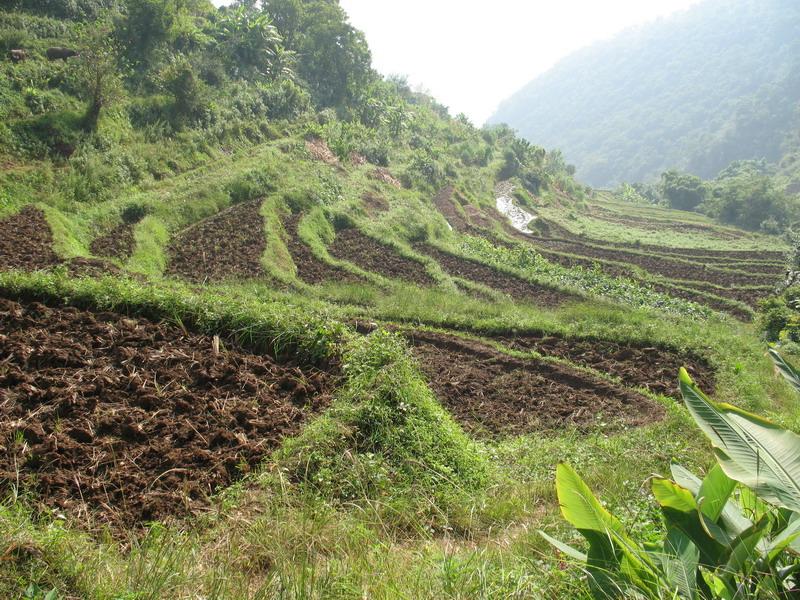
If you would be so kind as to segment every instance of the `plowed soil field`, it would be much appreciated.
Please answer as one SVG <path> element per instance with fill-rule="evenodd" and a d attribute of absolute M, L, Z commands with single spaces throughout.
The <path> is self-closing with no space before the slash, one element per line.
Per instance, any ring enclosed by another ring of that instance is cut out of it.
<path fill-rule="evenodd" d="M 347 261 L 357 265 L 366 271 L 374 272 L 391 279 L 400 279 L 421 285 L 432 285 L 435 281 L 426 273 L 424 264 L 400 255 L 393 249 L 374 240 L 355 229 L 347 229 L 337 232 L 335 240 L 329 249 L 330 253 L 338 259 Z"/>
<path fill-rule="evenodd" d="M 91 250 L 94 255 L 116 258 L 123 260 L 127 260 L 133 254 L 135 247 L 134 229 L 133 225 L 126 223 L 122 223 L 107 233 L 95 239 L 91 245 Z"/>
<path fill-rule="evenodd" d="M 54 266 L 62 262 L 53 250 L 53 239 L 50 227 L 42 211 L 32 206 L 27 206 L 18 213 L 0 221 L 0 268 L 5 269 L 38 270 Z"/>
<path fill-rule="evenodd" d="M 297 228 L 302 215 L 298 214 L 289 217 L 285 222 L 286 231 L 288 235 L 287 248 L 297 268 L 297 276 L 303 281 L 313 285 L 331 281 L 354 283 L 362 282 L 364 280 L 347 271 L 328 264 L 314 256 L 310 248 L 301 241 L 297 233 Z"/>
<path fill-rule="evenodd" d="M 333 377 L 323 372 L 274 362 L 270 357 L 252 354 L 230 344 L 220 348 L 210 336 L 188 334 L 176 327 L 109 313 L 96 313 L 0 299 L 0 491 L 18 483 L 34 491 L 42 502 L 91 523 L 127 528 L 144 522 L 188 515 L 207 509 L 210 495 L 240 478 L 270 454 L 284 436 L 296 434 L 306 419 L 329 403 Z"/>
<path fill-rule="evenodd" d="M 426 244 L 420 244 L 415 249 L 430 256 L 440 264 L 443 270 L 452 276 L 477 282 L 506 293 L 516 299 L 530 302 L 542 306 L 553 307 L 561 305 L 567 302 L 580 300 L 579 296 L 530 282 L 496 270 L 486 265 L 468 260 L 448 253 Z"/>
<path fill-rule="evenodd" d="M 587 428 L 603 423 L 610 427 L 617 425 L 640 426 L 660 419 L 664 413 L 663 407 L 639 394 L 574 369 L 537 360 L 521 360 L 510 357 L 482 344 L 444 335 L 425 332 L 407 334 L 420 365 L 437 397 L 466 428 L 478 435 L 495 435 L 518 434 L 573 426 Z"/>
<path fill-rule="evenodd" d="M 628 387 L 643 387 L 654 393 L 680 398 L 677 383 L 679 367 L 685 367 L 702 389 L 708 393 L 714 393 L 714 371 L 707 360 L 695 355 L 642 344 L 627 343 L 605 340 L 566 338 L 552 335 L 521 335 L 517 336 L 499 336 L 494 339 L 510 349 L 522 351 L 533 351 L 545 356 L 551 356 L 566 359 L 574 363 L 619 377 Z"/>
<path fill-rule="evenodd" d="M 264 271 L 260 260 L 266 248 L 266 239 L 260 210 L 261 200 L 236 205 L 196 224 L 181 232 L 173 241 L 169 248 L 170 260 L 168 272 L 197 283 L 216 282 L 231 279 L 242 279 L 264 277 Z"/>

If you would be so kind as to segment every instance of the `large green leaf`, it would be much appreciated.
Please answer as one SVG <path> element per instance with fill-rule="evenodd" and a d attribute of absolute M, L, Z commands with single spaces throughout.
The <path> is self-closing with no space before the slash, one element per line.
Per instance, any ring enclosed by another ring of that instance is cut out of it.
<path fill-rule="evenodd" d="M 561 463 L 557 466 L 556 479 L 556 488 L 560 506 L 563 517 L 576 528 L 580 530 L 590 530 L 605 534 L 612 532 L 616 535 L 625 538 L 626 534 L 621 522 L 603 507 L 595 497 L 592 492 L 575 470 L 565 463 Z"/>
<path fill-rule="evenodd" d="M 597 600 L 615 600 L 623 596 L 622 580 L 620 576 L 620 565 L 622 554 L 608 536 L 592 530 L 580 530 L 589 543 L 589 550 L 587 554 L 587 563 L 588 585 L 593 597 Z"/>
<path fill-rule="evenodd" d="M 690 471 L 681 465 L 676 463 L 673 463 L 670 468 L 674 481 L 683 487 L 691 491 L 696 497 L 699 492 L 702 482 L 699 478 Z"/>
<path fill-rule="evenodd" d="M 722 578 L 730 583 L 729 587 L 733 588 L 736 576 L 745 576 L 747 572 L 754 567 L 756 562 L 760 557 L 758 550 L 759 543 L 769 530 L 769 518 L 764 518 L 736 538 L 731 544 L 731 551 L 727 563 L 722 572 Z"/>
<path fill-rule="evenodd" d="M 697 596 L 697 584 L 700 552 L 688 536 L 676 528 L 672 527 L 668 531 L 664 544 L 663 553 L 660 557 L 664 574 L 672 589 L 676 590 L 683 599 L 694 600 Z"/>
<path fill-rule="evenodd" d="M 629 538 L 621 522 L 603 507 L 577 473 L 569 466 L 563 463 L 558 465 L 556 476 L 556 488 L 563 517 L 579 530 L 590 543 L 590 548 L 587 555 L 588 563 L 599 582 L 607 582 L 610 573 L 618 572 L 636 588 L 644 590 L 657 590 L 658 570 L 652 559 L 636 542 Z"/>
<path fill-rule="evenodd" d="M 668 508 L 686 513 L 690 513 L 699 510 L 694 496 L 691 491 L 667 479 L 659 478 L 654 478 L 651 485 L 654 496 L 662 508 Z"/>
<path fill-rule="evenodd" d="M 686 371 L 681 368 L 680 387 L 687 407 L 698 424 L 711 441 L 718 461 L 728 477 L 750 488 L 766 501 L 794 510 L 800 510 L 800 439 L 797 435 L 761 418 L 726 404 L 717 404 L 706 397 L 694 384 Z"/>
<path fill-rule="evenodd" d="M 677 529 L 690 540 L 698 550 L 701 563 L 713 569 L 727 559 L 727 545 L 733 539 L 732 535 L 722 528 L 701 512 L 691 491 L 670 480 L 657 478 L 652 481 L 652 491 L 661 508 L 665 518 L 668 530 Z"/>
<path fill-rule="evenodd" d="M 718 521 L 724 510 L 737 483 L 727 476 L 717 463 L 708 473 L 704 479 L 697 494 L 697 499 L 701 512 L 714 522 Z"/>
<path fill-rule="evenodd" d="M 559 540 L 550 536 L 540 529 L 539 534 L 549 543 L 564 554 L 582 563 L 586 563 L 587 559 L 587 555 Z"/>
<path fill-rule="evenodd" d="M 753 525 L 752 521 L 746 518 L 740 507 L 734 501 L 730 500 L 730 494 L 728 494 L 729 500 L 724 505 L 722 512 L 717 521 L 722 527 L 730 532 L 735 536 Z M 671 472 L 676 483 L 686 488 L 695 495 L 696 500 L 701 500 L 700 495 L 704 482 L 679 464 L 671 464 Z M 716 480 L 717 476 L 714 471 L 724 473 L 719 466 L 715 465 L 705 479 Z M 707 483 L 705 493 L 708 494 L 711 483 Z M 706 501 L 701 501 L 698 505 L 705 506 Z M 726 477 L 727 481 L 733 481 Z"/>
<path fill-rule="evenodd" d="M 783 531 L 782 531 L 771 540 L 767 550 L 770 563 L 777 558 L 785 550 L 791 547 L 794 552 L 798 552 L 800 548 L 798 541 L 800 538 L 800 515 L 796 514 Z"/>
<path fill-rule="evenodd" d="M 796 391 L 800 391 L 800 373 L 791 365 L 774 349 L 770 348 L 769 353 L 776 367 L 783 377 L 794 387 Z"/>

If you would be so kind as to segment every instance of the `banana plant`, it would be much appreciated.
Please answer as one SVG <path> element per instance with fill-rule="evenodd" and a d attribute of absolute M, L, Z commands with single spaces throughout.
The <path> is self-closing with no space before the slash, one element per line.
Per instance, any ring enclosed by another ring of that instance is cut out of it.
<path fill-rule="evenodd" d="M 702 480 L 678 464 L 671 467 L 671 478 L 654 478 L 651 483 L 652 492 L 661 509 L 666 533 L 661 544 L 640 544 L 628 535 L 619 520 L 605 509 L 574 470 L 564 463 L 557 467 L 556 487 L 562 514 L 582 535 L 588 544 L 588 552 L 582 552 L 541 532 L 544 538 L 560 551 L 585 565 L 590 591 L 596 599 L 631 597 L 652 599 L 673 598 L 708 600 L 738 600 L 748 598 L 800 599 L 800 436 L 731 405 L 713 402 L 694 384 L 685 369 L 680 370 L 679 382 L 684 401 L 694 420 L 711 441 L 717 463 Z M 773 351 L 772 356 L 778 371 L 800 391 L 800 373 Z"/>

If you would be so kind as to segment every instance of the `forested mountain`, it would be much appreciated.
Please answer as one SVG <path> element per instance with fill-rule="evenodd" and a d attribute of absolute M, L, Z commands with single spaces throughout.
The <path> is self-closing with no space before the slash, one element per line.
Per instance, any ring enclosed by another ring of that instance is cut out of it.
<path fill-rule="evenodd" d="M 559 147 L 576 166 L 578 178 L 595 186 L 609 186 L 625 181 L 656 180 L 665 169 L 677 168 L 710 179 L 734 160 L 763 158 L 777 164 L 800 126 L 800 4 L 794 0 L 708 0 L 687 11 L 624 33 L 611 40 L 597 43 L 570 56 L 505 101 L 489 122 L 509 124 L 524 136 L 548 147 Z"/>

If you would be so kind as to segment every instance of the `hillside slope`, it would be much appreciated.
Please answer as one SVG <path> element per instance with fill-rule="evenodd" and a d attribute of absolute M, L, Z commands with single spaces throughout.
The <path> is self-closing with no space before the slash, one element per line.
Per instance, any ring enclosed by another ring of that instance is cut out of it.
<path fill-rule="evenodd" d="M 679 168 L 710 180 L 733 160 L 762 158 L 778 163 L 788 139 L 800 126 L 800 4 L 791 0 L 706 0 L 692 9 L 628 32 L 573 54 L 502 103 L 490 123 L 505 122 L 539 145 L 562 148 L 568 160 L 576 165 L 578 179 L 597 186 L 612 186 L 621 182 L 654 180 L 668 168 Z"/>
<path fill-rule="evenodd" d="M 577 464 L 590 485 L 627 507 L 626 526 L 652 529 L 653 510 L 638 483 L 669 468 L 673 457 L 697 471 L 711 457 L 678 401 L 676 370 L 683 365 L 713 397 L 793 423 L 798 402 L 775 376 L 752 321 L 757 304 L 784 274 L 784 240 L 721 225 L 699 214 L 620 202 L 575 182 L 561 157 L 520 140 L 507 128 L 478 129 L 397 80 L 382 80 L 369 65 L 369 50 L 334 0 L 270 0 L 266 12 L 251 6 L 217 11 L 206 1 L 17 0 L 18 10 L 0 12 L 4 40 L 26 50 L 26 60 L 0 59 L 0 220 L 0 598 L 260 598 L 588 598 L 581 570 L 545 548 L 538 529 L 560 533 L 552 477 L 559 460 Z M 87 70 L 102 75 L 99 111 L 83 77 Z M 81 57 L 48 61 L 51 47 L 79 48 Z"/>

